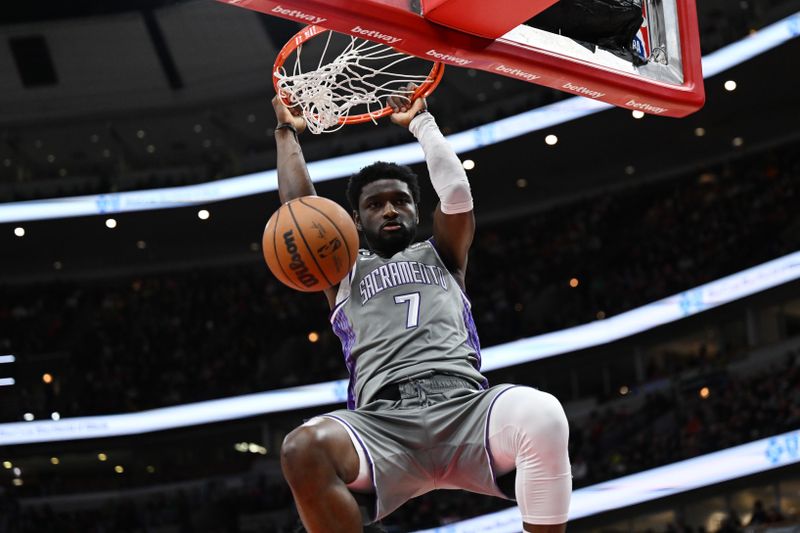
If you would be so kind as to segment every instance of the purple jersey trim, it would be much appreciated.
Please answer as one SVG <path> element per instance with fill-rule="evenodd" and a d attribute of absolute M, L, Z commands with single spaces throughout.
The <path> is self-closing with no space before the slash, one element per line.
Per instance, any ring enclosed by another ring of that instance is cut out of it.
<path fill-rule="evenodd" d="M 343 352 L 345 360 L 345 364 L 349 374 L 347 408 L 353 410 L 356 406 L 355 392 L 356 374 L 357 376 L 356 362 L 352 355 L 352 350 L 355 343 L 355 334 L 351 324 L 342 308 L 338 308 L 337 311 L 333 317 L 332 326 L 333 331 L 339 338 L 342 344 Z"/>
<path fill-rule="evenodd" d="M 482 362 L 481 357 L 479 336 L 477 330 L 471 311 L 471 308 L 468 300 L 465 295 L 462 294 L 464 304 L 462 314 L 467 333 L 467 343 L 475 352 L 475 356 L 477 360 L 476 370 L 480 371 Z M 483 382 L 480 384 L 483 389 L 487 389 L 489 386 L 488 379 L 485 378 Z"/>
<path fill-rule="evenodd" d="M 349 299 L 349 290 L 348 292 L 348 296 L 341 301 L 335 304 L 329 313 L 329 322 L 333 322 L 333 318 L 336 313 Z M 353 267 L 352 267 L 347 276 L 346 280 L 342 280 L 339 285 L 343 283 L 351 283 L 353 277 L 355 273 L 357 263 L 354 263 Z M 337 289 L 337 296 L 340 289 Z"/>
<path fill-rule="evenodd" d="M 334 306 L 334 307 L 329 313 L 329 320 L 332 324 L 333 322 L 336 314 L 349 299 L 349 295 L 348 297 L 344 299 L 340 302 Z"/>
<path fill-rule="evenodd" d="M 464 306 L 462 314 L 468 337 L 467 344 L 474 350 L 477 361 L 476 370 L 480 371 L 482 362 L 480 350 L 480 343 L 477 328 L 474 321 L 471 310 L 471 301 L 467 295 L 458 283 L 454 283 L 461 295 Z M 439 253 L 436 247 L 436 243 L 434 237 L 430 237 L 427 241 L 431 246 L 441 263 L 446 266 Z M 489 384 L 488 379 L 484 378 L 484 381 L 480 385 L 484 390 L 489 388 Z M 450 272 L 450 274 L 454 281 L 455 279 Z"/>

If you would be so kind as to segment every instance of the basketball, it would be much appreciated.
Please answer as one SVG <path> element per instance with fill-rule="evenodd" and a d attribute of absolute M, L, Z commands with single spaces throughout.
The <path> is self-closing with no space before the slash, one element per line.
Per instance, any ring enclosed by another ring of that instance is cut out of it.
<path fill-rule="evenodd" d="M 355 225 L 348 213 L 338 204 L 328 199 L 316 196 L 306 196 L 291 200 L 280 207 L 271 217 L 266 225 L 262 240 L 262 248 L 267 265 L 273 274 L 284 284 L 294 289 L 305 292 L 317 292 L 336 285 L 348 274 L 356 259 L 359 241 Z"/>

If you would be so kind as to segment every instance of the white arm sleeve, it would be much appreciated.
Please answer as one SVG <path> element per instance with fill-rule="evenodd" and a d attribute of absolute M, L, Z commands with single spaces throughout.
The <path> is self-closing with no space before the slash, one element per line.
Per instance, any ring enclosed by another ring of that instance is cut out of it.
<path fill-rule="evenodd" d="M 467 212 L 473 210 L 473 201 L 469 183 L 461 162 L 439 129 L 432 115 L 426 112 L 419 115 L 412 120 L 409 125 L 409 130 L 418 140 L 424 152 L 431 182 L 440 200 L 442 212 L 446 214 L 454 214 Z"/>

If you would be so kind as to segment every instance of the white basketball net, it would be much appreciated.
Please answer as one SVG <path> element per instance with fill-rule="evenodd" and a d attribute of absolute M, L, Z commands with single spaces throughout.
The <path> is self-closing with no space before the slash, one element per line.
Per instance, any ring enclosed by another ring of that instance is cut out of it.
<path fill-rule="evenodd" d="M 343 126 L 340 120 L 354 114 L 369 113 L 374 123 L 380 111 L 387 106 L 387 99 L 392 95 L 408 97 L 405 87 L 409 82 L 419 84 L 428 79 L 428 74 L 416 75 L 391 70 L 396 66 L 414 57 L 396 51 L 388 46 L 350 36 L 350 42 L 339 55 L 323 65 L 333 32 L 329 30 L 326 44 L 316 69 L 304 73 L 301 58 L 302 45 L 298 46 L 292 75 L 288 75 L 283 65 L 276 73 L 278 89 L 295 106 L 300 106 L 308 128 L 313 134 L 335 132 Z"/>

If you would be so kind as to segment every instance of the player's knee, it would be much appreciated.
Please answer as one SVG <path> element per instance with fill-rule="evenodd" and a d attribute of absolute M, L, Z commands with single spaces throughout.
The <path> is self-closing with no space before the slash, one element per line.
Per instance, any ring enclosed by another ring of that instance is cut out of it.
<path fill-rule="evenodd" d="M 515 423 L 519 429 L 523 442 L 527 445 L 522 447 L 529 453 L 535 453 L 540 456 L 559 456 L 566 455 L 569 433 L 569 425 L 563 407 L 553 395 L 529 387 L 519 387 L 513 391 L 516 395 L 515 402 L 520 408 L 516 410 L 516 418 Z"/>
<path fill-rule="evenodd" d="M 539 432 L 543 435 L 547 435 L 550 441 L 555 445 L 561 448 L 567 446 L 569 434 L 569 424 L 564 410 L 561 404 L 555 396 L 547 393 L 541 393 L 543 397 L 539 406 L 541 421 L 539 425 Z"/>
<path fill-rule="evenodd" d="M 325 460 L 320 432 L 315 427 L 303 425 L 295 429 L 286 436 L 281 447 L 281 464 L 283 472 L 290 484 L 300 475 L 304 476 L 314 470 L 317 465 Z"/>

